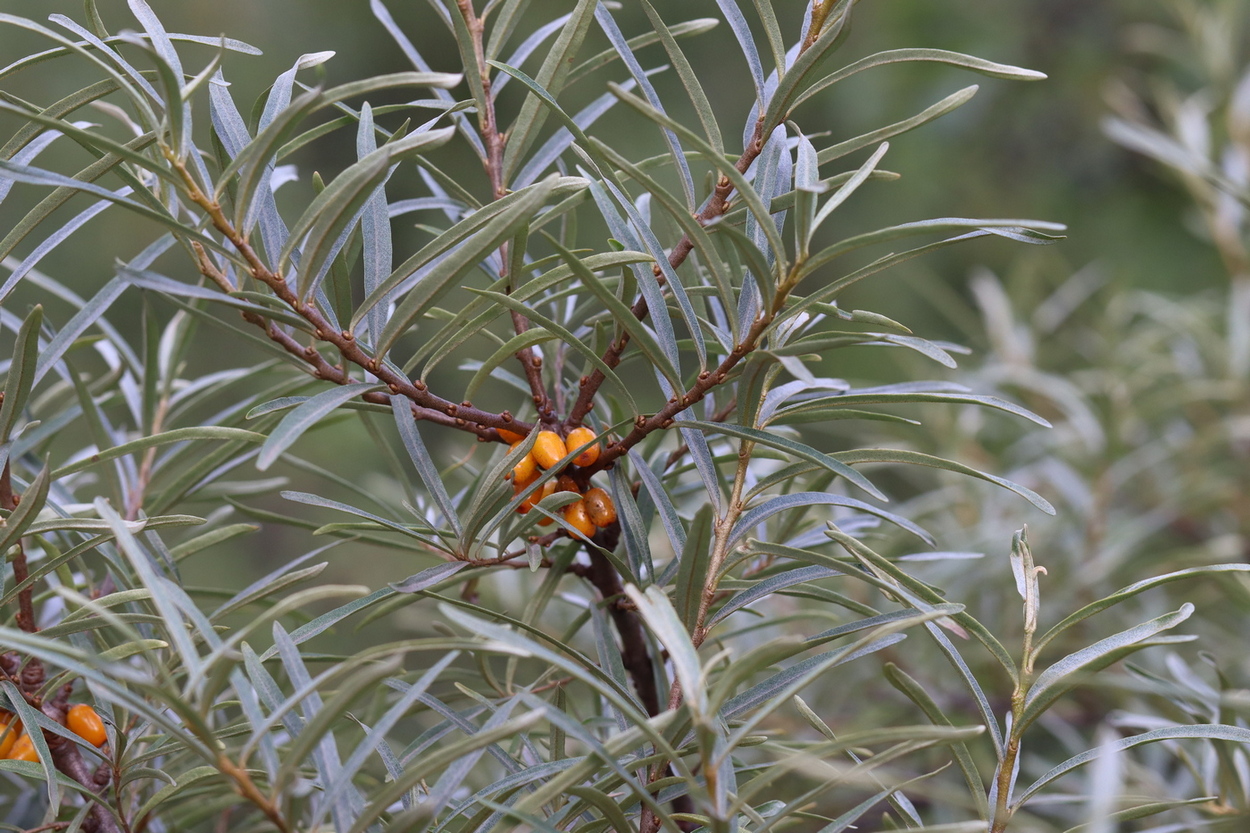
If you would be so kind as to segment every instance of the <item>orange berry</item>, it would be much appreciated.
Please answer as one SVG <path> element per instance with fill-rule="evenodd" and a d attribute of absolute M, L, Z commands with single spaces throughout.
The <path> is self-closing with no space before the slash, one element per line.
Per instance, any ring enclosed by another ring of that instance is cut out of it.
<path fill-rule="evenodd" d="M 69 709 L 66 716 L 66 727 L 89 743 L 98 747 L 103 745 L 107 739 L 104 723 L 92 706 L 84 704 L 76 704 Z"/>
<path fill-rule="evenodd" d="M 586 427 L 578 427 L 570 432 L 566 440 L 567 446 L 569 450 L 575 449 L 597 439 L 594 431 Z M 601 451 L 599 443 L 595 443 L 584 448 L 574 459 L 574 463 L 578 466 L 589 466 L 597 461 Z"/>
<path fill-rule="evenodd" d="M 496 429 L 500 437 L 510 444 L 514 444 L 524 439 L 526 435 L 511 431 L 507 429 Z"/>
<path fill-rule="evenodd" d="M 576 481 L 569 475 L 560 475 L 556 482 L 558 490 L 562 492 L 572 492 L 580 494 L 580 490 L 577 485 Z"/>
<path fill-rule="evenodd" d="M 588 538 L 595 534 L 596 528 L 587 513 L 584 499 L 567 506 L 563 511 L 563 517 L 566 523 Z"/>
<path fill-rule="evenodd" d="M 588 490 L 583 499 L 587 508 L 587 513 L 596 527 L 607 527 L 617 520 L 617 512 L 611 497 L 606 491 L 601 488 L 596 487 Z"/>
<path fill-rule="evenodd" d="M 538 522 L 538 526 L 544 527 L 549 526 L 554 523 L 554 519 L 549 516 L 543 516 Z"/>
<path fill-rule="evenodd" d="M 512 478 L 515 483 L 521 483 L 525 481 L 531 481 L 537 472 L 537 465 L 533 453 L 528 453 L 515 465 L 512 471 Z M 518 443 L 513 443 L 511 450 L 516 450 Z"/>
<path fill-rule="evenodd" d="M 524 514 L 544 498 L 555 492 L 556 488 L 554 480 L 547 480 L 540 488 L 536 489 L 527 496 L 517 508 L 518 513 Z M 517 489 L 518 494 L 524 487 Z"/>
<path fill-rule="evenodd" d="M 38 762 L 39 759 L 30 736 L 26 734 L 22 734 L 16 741 L 6 757 L 12 760 L 34 762 Z"/>
<path fill-rule="evenodd" d="M 0 759 L 8 758 L 13 747 L 22 733 L 22 724 L 11 714 L 0 715 L 0 733 L 3 733 L 3 739 L 0 739 Z"/>
<path fill-rule="evenodd" d="M 567 448 L 563 439 L 556 432 L 544 430 L 538 433 L 532 450 L 532 454 L 538 465 L 544 469 L 550 468 L 561 460 L 567 453 Z"/>

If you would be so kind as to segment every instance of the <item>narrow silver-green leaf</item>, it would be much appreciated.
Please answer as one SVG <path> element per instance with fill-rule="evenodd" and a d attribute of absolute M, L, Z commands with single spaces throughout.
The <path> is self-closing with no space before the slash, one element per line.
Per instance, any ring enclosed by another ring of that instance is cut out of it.
<path fill-rule="evenodd" d="M 257 468 L 262 471 L 266 470 L 306 431 L 346 402 L 361 395 L 385 387 L 378 384 L 354 383 L 324 391 L 306 401 L 287 414 L 266 439 L 257 458 Z"/>

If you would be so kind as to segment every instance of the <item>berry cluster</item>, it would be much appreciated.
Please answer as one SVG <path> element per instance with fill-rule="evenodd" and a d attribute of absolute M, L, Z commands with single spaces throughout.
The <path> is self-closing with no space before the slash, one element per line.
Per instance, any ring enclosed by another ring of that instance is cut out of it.
<path fill-rule="evenodd" d="M 530 451 L 517 464 L 508 476 L 513 482 L 515 493 L 519 494 L 531 486 L 542 476 L 542 472 L 551 469 L 572 452 L 582 449 L 571 461 L 574 467 L 592 466 L 599 458 L 602 449 L 593 431 L 585 427 L 574 428 L 564 439 L 556 431 L 544 430 L 539 432 Z M 616 521 L 617 517 L 615 506 L 609 494 L 601 488 L 592 487 L 583 491 L 578 480 L 569 474 L 560 473 L 544 482 L 541 487 L 533 490 L 516 509 L 523 515 L 544 498 L 559 491 L 569 491 L 580 495 L 581 499 L 561 509 L 563 519 L 569 526 L 588 538 L 599 528 L 607 527 Z M 500 435 L 511 443 L 513 450 L 526 439 L 521 435 L 501 430 Z M 546 526 L 553 522 L 551 518 L 543 518 L 538 525 Z"/>
<path fill-rule="evenodd" d="M 0 712 L 0 759 L 6 759 L 33 762 L 37 762 L 38 758 L 32 739 L 25 731 L 21 721 L 9 712 Z M 92 706 L 78 703 L 67 710 L 65 720 L 65 727 L 96 747 L 101 746 L 108 740 L 103 722 Z"/>

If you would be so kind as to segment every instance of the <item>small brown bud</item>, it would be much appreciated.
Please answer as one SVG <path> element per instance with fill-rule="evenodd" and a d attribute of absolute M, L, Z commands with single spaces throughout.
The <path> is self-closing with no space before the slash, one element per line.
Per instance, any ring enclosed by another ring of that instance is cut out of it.
<path fill-rule="evenodd" d="M 340 334 L 343 339 L 347 341 L 354 341 L 354 335 L 350 331 L 346 330 L 342 330 Z"/>
<path fill-rule="evenodd" d="M 427 388 L 426 384 L 420 380 L 413 380 L 413 386 L 419 391 L 425 391 Z"/>
<path fill-rule="evenodd" d="M 512 414 L 507 410 L 503 410 L 500 415 L 501 419 L 506 423 L 512 422 L 513 418 Z"/>
<path fill-rule="evenodd" d="M 399 386 L 395 383 L 389 383 L 388 387 L 392 393 L 399 393 Z"/>

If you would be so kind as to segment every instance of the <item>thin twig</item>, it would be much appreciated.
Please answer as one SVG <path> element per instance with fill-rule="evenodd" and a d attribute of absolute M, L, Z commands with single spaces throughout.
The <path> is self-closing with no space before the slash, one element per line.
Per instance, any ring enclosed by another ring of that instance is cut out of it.
<path fill-rule="evenodd" d="M 476 67 L 479 74 L 483 100 L 479 107 L 479 129 L 487 152 L 483 164 L 490 181 L 494 200 L 507 196 L 508 190 L 503 163 L 507 140 L 506 134 L 499 129 L 495 107 L 489 66 L 486 61 L 483 37 L 485 28 L 483 19 L 478 16 L 470 0 L 457 0 L 457 6 L 471 36 Z M 540 421 L 550 424 L 556 422 L 556 414 L 542 376 L 542 359 L 528 345 L 515 354 L 525 374 Z M 508 278 L 505 289 L 509 295 L 514 289 L 514 276 L 510 275 L 509 248 L 505 242 L 499 249 L 502 276 Z M 520 311 L 510 310 L 515 335 L 521 335 L 529 329 L 530 323 Z"/>
<path fill-rule="evenodd" d="M 433 394 L 422 381 L 412 380 L 364 351 L 350 331 L 336 329 L 313 303 L 301 301 L 282 275 L 274 272 L 264 263 L 249 242 L 226 217 L 219 203 L 204 193 L 186 166 L 171 154 L 170 161 L 185 182 L 188 198 L 206 212 L 215 229 L 225 236 L 243 258 L 251 274 L 311 325 L 316 339 L 333 346 L 344 359 L 371 373 L 393 393 L 402 395 L 414 403 L 413 413 L 417 418 L 475 433 L 482 439 L 500 439 L 496 429 L 502 428 L 528 434 L 532 426 L 515 420 L 508 414 L 495 413 L 476 408 L 467 402 L 455 403 Z M 299 357 L 312 366 L 312 375 L 342 385 L 353 381 L 344 368 L 329 363 L 314 346 L 304 346 L 274 322 L 254 312 L 244 311 L 243 318 L 265 330 L 267 336 L 293 355 Z M 199 259 L 200 270 L 220 285 L 229 283 L 205 255 Z M 363 400 L 388 405 L 390 400 L 379 391 L 361 396 Z"/>
<path fill-rule="evenodd" d="M 217 769 L 230 778 L 239 794 L 254 804 L 281 833 L 294 833 L 294 829 L 289 824 L 277 806 L 262 793 L 252 780 L 247 770 L 240 767 L 223 754 L 217 761 Z"/>

